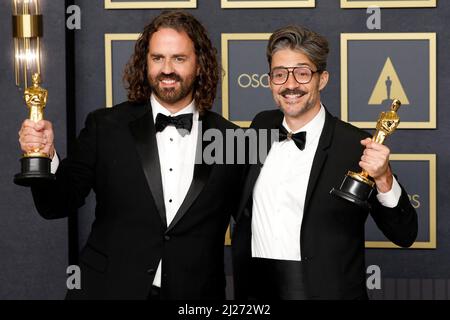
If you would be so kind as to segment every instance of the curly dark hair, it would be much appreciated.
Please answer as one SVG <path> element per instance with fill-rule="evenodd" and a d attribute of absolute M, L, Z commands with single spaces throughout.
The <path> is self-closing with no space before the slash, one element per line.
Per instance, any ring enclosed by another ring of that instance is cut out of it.
<path fill-rule="evenodd" d="M 193 43 L 200 71 L 194 83 L 194 97 L 197 109 L 201 114 L 205 110 L 211 109 L 216 95 L 216 91 L 219 79 L 219 66 L 217 60 L 217 50 L 213 46 L 207 34 L 206 30 L 202 25 L 195 17 L 188 13 L 180 10 L 165 11 L 152 20 L 145 28 L 136 43 L 134 52 L 125 68 L 124 77 L 129 101 L 136 103 L 143 103 L 148 101 L 152 91 L 148 80 L 147 71 L 147 57 L 149 46 L 149 41 L 153 34 L 162 28 L 171 28 L 179 32 L 185 31 Z"/>

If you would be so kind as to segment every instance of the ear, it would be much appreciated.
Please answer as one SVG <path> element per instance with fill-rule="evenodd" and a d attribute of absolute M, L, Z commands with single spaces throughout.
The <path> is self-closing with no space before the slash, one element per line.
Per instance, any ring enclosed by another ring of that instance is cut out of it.
<path fill-rule="evenodd" d="M 319 90 L 320 91 L 322 91 L 326 86 L 328 82 L 329 78 L 329 73 L 327 71 L 323 71 L 320 75 Z"/>

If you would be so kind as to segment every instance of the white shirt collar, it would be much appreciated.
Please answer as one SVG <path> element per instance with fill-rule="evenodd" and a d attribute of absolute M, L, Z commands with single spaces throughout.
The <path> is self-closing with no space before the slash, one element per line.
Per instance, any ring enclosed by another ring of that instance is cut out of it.
<path fill-rule="evenodd" d="M 313 119 L 301 128 L 292 133 L 297 133 L 305 130 L 307 139 L 306 138 L 306 143 L 308 146 L 308 142 L 312 142 L 315 138 L 321 134 L 323 127 L 325 123 L 325 119 L 326 115 L 324 105 L 323 107 L 322 103 L 319 111 Z M 285 117 L 284 116 L 282 125 L 283 125 L 285 129 L 289 132 L 291 131 L 288 125 L 287 124 Z"/>
<path fill-rule="evenodd" d="M 160 104 L 156 98 L 152 92 L 152 94 L 150 100 L 152 108 L 153 114 L 153 120 L 156 121 L 156 117 L 158 113 L 160 113 L 167 116 L 175 116 L 188 113 L 194 113 L 194 117 L 198 112 L 195 105 L 195 100 L 179 111 L 173 114 L 170 111 Z"/>

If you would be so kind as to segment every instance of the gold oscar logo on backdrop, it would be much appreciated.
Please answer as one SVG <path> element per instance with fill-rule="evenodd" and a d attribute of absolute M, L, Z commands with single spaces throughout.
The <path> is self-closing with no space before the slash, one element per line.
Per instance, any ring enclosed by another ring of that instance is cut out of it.
<path fill-rule="evenodd" d="M 272 103 L 271 93 L 268 89 L 270 85 L 269 77 L 267 73 L 267 60 L 264 54 L 267 46 L 267 42 L 270 37 L 271 33 L 222 33 L 221 38 L 221 62 L 224 73 L 222 80 L 222 116 L 227 119 L 242 127 L 249 127 L 251 123 L 251 119 L 259 112 L 265 109 L 272 108 L 266 104 Z"/>
<path fill-rule="evenodd" d="M 370 98 L 368 104 L 371 105 L 384 105 L 389 104 L 393 102 L 392 96 L 396 97 L 401 101 L 403 105 L 410 105 L 409 100 L 396 70 L 394 66 L 390 57 L 388 57 L 386 61 L 379 77 L 373 90 Z"/>
<path fill-rule="evenodd" d="M 237 80 L 239 87 L 246 89 L 247 88 L 258 88 L 262 87 L 265 88 L 269 88 L 270 84 L 269 83 L 269 78 L 268 74 L 252 74 L 242 73 L 244 74 L 240 74 Z"/>
<path fill-rule="evenodd" d="M 409 195 L 408 193 L 408 197 L 412 206 L 416 209 L 420 208 L 421 204 L 420 200 L 420 196 L 419 194 L 415 194 Z"/>
<path fill-rule="evenodd" d="M 394 171 L 402 181 L 402 183 L 410 191 L 408 198 L 412 206 L 417 210 L 419 227 L 417 239 L 411 247 L 413 249 L 435 249 L 437 245 L 436 233 L 437 229 L 436 208 L 436 154 L 390 154 L 390 161 Z M 366 225 L 366 248 L 397 248 L 399 247 L 386 239 L 381 232 L 375 231 L 376 225 L 372 218 L 369 218 Z"/>
<path fill-rule="evenodd" d="M 405 107 L 402 112 L 404 112 L 404 121 L 400 124 L 399 129 L 436 129 L 436 104 L 437 100 L 436 91 L 437 86 L 436 67 L 437 61 L 436 56 L 437 48 L 436 33 L 380 33 L 341 33 L 341 119 L 360 128 L 372 128 L 376 125 L 373 120 L 376 114 L 392 102 L 394 98 L 399 99 Z"/>

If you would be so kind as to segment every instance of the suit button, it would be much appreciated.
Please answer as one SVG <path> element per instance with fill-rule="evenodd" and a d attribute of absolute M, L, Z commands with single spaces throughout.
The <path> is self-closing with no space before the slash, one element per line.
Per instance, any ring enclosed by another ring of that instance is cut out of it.
<path fill-rule="evenodd" d="M 167 242 L 168 241 L 170 240 L 170 236 L 166 235 L 165 234 L 164 238 Z"/>
<path fill-rule="evenodd" d="M 155 272 L 156 271 L 152 268 L 150 269 L 148 269 L 147 272 L 149 274 L 154 274 Z"/>

